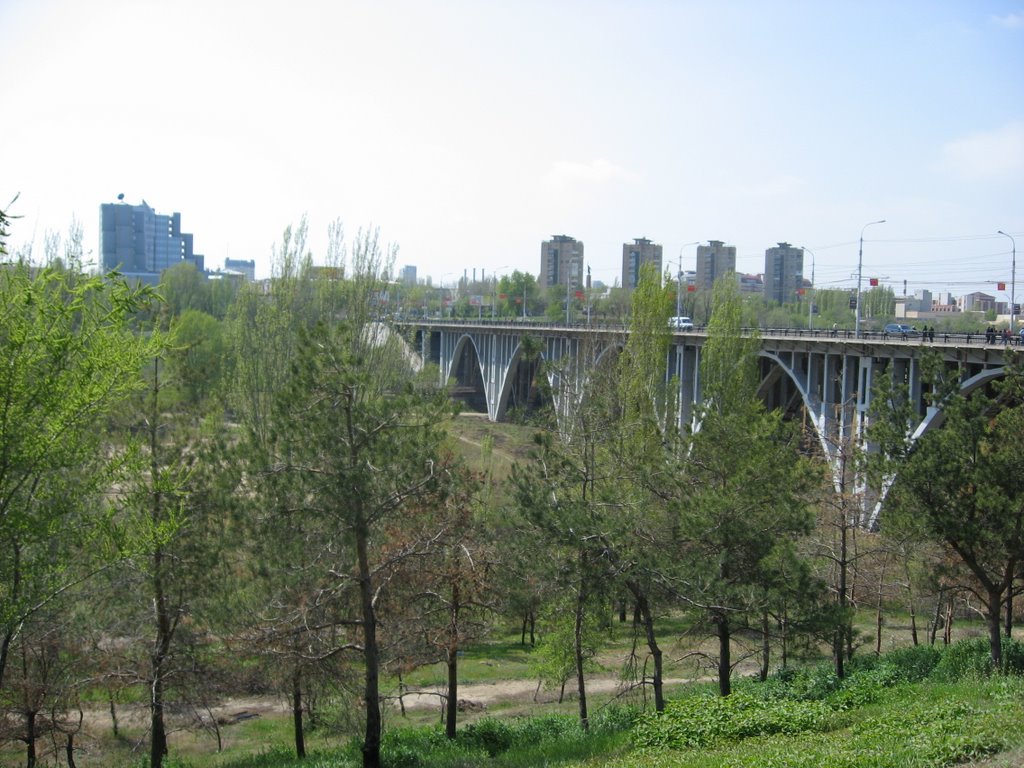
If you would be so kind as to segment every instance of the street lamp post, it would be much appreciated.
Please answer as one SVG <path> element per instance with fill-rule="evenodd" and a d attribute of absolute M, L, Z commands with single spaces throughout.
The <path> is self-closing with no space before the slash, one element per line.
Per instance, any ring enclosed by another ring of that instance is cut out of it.
<path fill-rule="evenodd" d="M 1012 247 L 1011 274 L 1010 318 L 1010 333 L 1012 337 L 1015 333 L 1015 319 L 1016 315 L 1015 311 L 1016 307 L 1015 300 L 1015 238 L 1000 229 L 998 233 L 1011 239 Z"/>
<path fill-rule="evenodd" d="M 885 223 L 887 221 L 883 219 L 867 223 L 863 226 L 860 234 L 858 259 L 857 282 L 856 304 L 855 311 L 855 337 L 860 338 L 861 310 L 862 267 L 863 244 L 864 232 L 870 225 Z"/>
<path fill-rule="evenodd" d="M 681 265 L 683 249 L 693 245 L 699 245 L 701 241 L 695 241 L 682 245 L 680 248 L 679 257 L 677 261 L 677 274 L 676 307 L 676 317 L 682 316 L 682 302 L 681 297 L 682 289 L 681 285 L 682 273 Z"/>
<path fill-rule="evenodd" d="M 809 252 L 812 257 L 811 295 L 808 300 L 808 330 L 812 330 L 812 319 L 814 303 L 813 298 L 814 289 L 815 261 L 815 253 L 805 246 L 800 246 L 802 250 Z"/>
<path fill-rule="evenodd" d="M 574 250 L 568 263 L 568 269 L 566 275 L 566 326 L 571 325 L 571 297 L 575 272 L 579 265 L 579 255 L 578 251 Z M 580 274 L 582 277 L 582 271 L 580 268 Z"/>

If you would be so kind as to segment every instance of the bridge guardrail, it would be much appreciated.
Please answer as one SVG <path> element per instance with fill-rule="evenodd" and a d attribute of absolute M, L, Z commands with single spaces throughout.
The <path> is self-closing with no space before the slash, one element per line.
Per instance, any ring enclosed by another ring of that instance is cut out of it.
<path fill-rule="evenodd" d="M 1024 339 L 1020 334 L 1007 337 L 999 334 L 992 336 L 982 332 L 938 332 L 926 335 L 921 332 L 910 334 L 893 334 L 882 331 L 861 330 L 859 338 L 853 329 L 761 328 L 743 328 L 746 333 L 758 332 L 763 336 L 805 339 L 809 338 L 834 339 L 849 341 L 894 341 L 921 344 L 938 343 L 974 346 L 1005 347 L 1022 347 Z M 590 330 L 600 332 L 625 332 L 629 330 L 629 324 L 614 322 L 580 322 L 569 324 L 538 318 L 430 318 L 426 319 L 404 319 L 392 321 L 399 324 L 428 326 L 433 325 L 446 326 L 530 328 L 558 330 Z M 671 335 L 706 335 L 706 326 L 696 326 L 691 330 L 671 330 Z"/>

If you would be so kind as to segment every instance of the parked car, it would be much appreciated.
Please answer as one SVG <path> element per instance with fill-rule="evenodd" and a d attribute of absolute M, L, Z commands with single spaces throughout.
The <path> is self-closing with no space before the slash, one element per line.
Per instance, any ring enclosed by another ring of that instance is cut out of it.
<path fill-rule="evenodd" d="M 684 316 L 676 316 L 669 318 L 669 327 L 675 330 L 692 330 L 695 328 L 691 318 Z"/>
<path fill-rule="evenodd" d="M 888 335 L 899 335 L 905 338 L 907 337 L 920 335 L 919 333 L 914 327 L 905 324 L 889 323 L 884 327 L 884 333 Z"/>

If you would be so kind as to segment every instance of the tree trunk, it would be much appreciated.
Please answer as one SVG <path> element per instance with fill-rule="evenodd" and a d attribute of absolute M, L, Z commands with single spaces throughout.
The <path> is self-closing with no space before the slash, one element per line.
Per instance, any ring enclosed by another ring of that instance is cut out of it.
<path fill-rule="evenodd" d="M 170 614 L 169 600 L 163 582 L 163 547 L 157 544 L 152 554 L 153 594 L 156 628 L 156 637 L 151 656 L 150 702 L 151 714 L 150 768 L 161 768 L 163 759 L 168 752 L 167 740 L 164 718 L 164 681 L 166 673 L 165 665 L 169 654 L 174 627 L 174 622 Z M 152 394 L 152 416 L 149 420 L 150 466 L 151 522 L 157 531 L 164 521 L 162 517 L 162 493 L 157 489 L 156 482 L 160 474 L 157 425 L 157 400 L 159 388 L 159 357 L 154 360 L 155 367 Z"/>
<path fill-rule="evenodd" d="M 912 645 L 916 647 L 919 645 L 918 633 L 916 623 L 916 615 L 915 598 L 908 561 L 910 556 L 904 555 L 904 571 L 907 582 L 908 608 L 910 617 L 911 627 Z"/>
<path fill-rule="evenodd" d="M 988 626 L 990 649 L 990 654 L 994 670 L 999 673 L 1003 672 L 1002 657 L 1002 641 L 1001 612 L 1004 604 L 1002 590 L 989 589 L 986 610 L 986 622 Z"/>
<path fill-rule="evenodd" d="M 112 730 L 115 738 L 119 736 L 119 727 L 115 701 L 113 691 L 108 691 L 109 710 L 112 723 Z"/>
<path fill-rule="evenodd" d="M 1013 620 L 1013 607 L 1014 599 L 1013 584 L 1011 580 L 1010 588 L 1007 591 L 1007 595 L 1005 603 L 1005 620 L 1004 633 L 1006 638 L 1012 638 Z"/>
<path fill-rule="evenodd" d="M 949 646 L 953 640 L 951 636 L 953 621 L 953 595 L 947 595 L 945 614 L 943 628 L 943 641 L 945 646 Z"/>
<path fill-rule="evenodd" d="M 714 618 L 719 642 L 718 674 L 720 695 L 724 697 L 731 695 L 731 630 L 728 619 L 725 615 L 720 614 Z"/>
<path fill-rule="evenodd" d="M 65 747 L 65 755 L 68 768 L 76 768 L 76 764 L 74 758 L 74 734 L 68 732 Z"/>
<path fill-rule="evenodd" d="M 585 679 L 584 675 L 583 636 L 585 614 L 584 609 L 586 595 L 584 586 L 586 565 L 586 556 L 581 548 L 580 557 L 580 579 L 576 603 L 574 633 L 574 643 L 575 661 L 579 702 L 579 714 L 581 726 L 585 732 L 589 730 L 589 723 L 587 707 Z"/>
<path fill-rule="evenodd" d="M 150 768 L 161 768 L 162 762 L 168 751 L 167 739 L 164 718 L 164 680 L 166 673 L 165 665 L 168 657 L 173 629 L 166 596 L 163 589 L 162 572 L 163 551 L 158 547 L 154 553 L 154 604 L 157 634 L 151 658 L 150 696 L 151 722 Z"/>
<path fill-rule="evenodd" d="M 760 681 L 763 682 L 767 680 L 770 666 L 770 632 L 769 615 L 766 610 L 762 612 L 761 629 L 762 641 L 760 675 Z"/>
<path fill-rule="evenodd" d="M 26 744 L 26 764 L 27 768 L 35 768 L 36 760 L 36 712 L 30 710 L 25 712 L 26 724 L 25 726 L 26 730 L 25 736 Z"/>
<path fill-rule="evenodd" d="M 627 586 L 633 596 L 643 624 L 647 644 L 651 654 L 654 666 L 652 684 L 654 694 L 656 711 L 660 712 L 664 711 L 665 703 L 663 691 L 663 668 L 662 653 L 656 639 L 651 611 L 646 595 L 638 582 L 628 581 Z"/>
<path fill-rule="evenodd" d="M 914 609 L 913 602 L 911 602 L 910 607 L 911 636 L 912 640 L 912 645 L 916 647 L 919 643 L 918 632 L 916 624 L 916 614 Z"/>
<path fill-rule="evenodd" d="M 849 570 L 848 603 L 852 608 L 857 605 L 856 593 L 858 572 L 856 565 L 859 561 L 859 557 L 857 549 L 857 543 L 856 528 L 851 528 L 851 533 L 853 556 L 852 560 L 854 567 Z M 846 661 L 852 661 L 853 653 L 853 638 L 852 615 L 849 620 L 845 622 L 844 630 L 846 650 Z M 844 550 L 844 560 L 846 558 Z"/>
<path fill-rule="evenodd" d="M 20 544 L 16 537 L 11 538 L 11 583 L 7 592 L 7 599 L 11 605 L 15 605 L 20 596 L 21 576 Z M 15 626 L 6 628 L 0 646 L 0 691 L 3 690 L 4 678 L 11 644 L 21 625 L 16 622 Z"/>
<path fill-rule="evenodd" d="M 883 557 L 882 563 L 880 568 L 877 593 L 876 598 L 876 638 L 875 647 L 876 657 L 881 655 L 883 617 L 883 602 L 884 580 L 887 558 Z"/>
<path fill-rule="evenodd" d="M 844 517 L 840 525 L 840 555 L 838 564 L 839 568 L 837 594 L 837 600 L 839 611 L 838 624 L 834 632 L 833 645 L 833 653 L 836 678 L 843 679 L 845 675 L 844 662 L 845 631 L 847 624 L 847 570 L 848 566 L 847 551 L 847 526 L 845 506 L 841 511 Z"/>
<path fill-rule="evenodd" d="M 151 768 L 160 768 L 163 758 L 167 753 L 167 744 L 163 713 L 163 691 L 162 666 L 159 672 L 154 672 L 159 676 L 151 682 L 151 737 L 150 764 Z"/>
<path fill-rule="evenodd" d="M 940 586 L 935 605 L 935 610 L 929 631 L 929 644 L 933 647 L 935 644 L 939 625 L 942 615 L 942 608 L 944 596 L 944 588 Z"/>
<path fill-rule="evenodd" d="M 292 677 L 292 707 L 293 725 L 295 749 L 297 758 L 304 758 L 306 754 L 304 739 L 301 668 L 296 664 Z"/>
<path fill-rule="evenodd" d="M 453 741 L 456 737 L 458 694 L 458 676 L 457 671 L 458 645 L 458 621 L 460 606 L 460 596 L 458 583 L 453 579 L 451 587 L 451 602 L 449 608 L 450 617 L 448 643 L 446 653 L 448 689 L 447 693 L 446 736 Z"/>
<path fill-rule="evenodd" d="M 366 710 L 366 721 L 364 739 L 362 750 L 364 768 L 380 768 L 380 754 L 382 725 L 379 698 L 379 651 L 377 643 L 375 611 L 373 600 L 373 589 L 368 552 L 369 533 L 364 522 L 355 527 L 363 631 L 365 676 L 364 693 L 364 702 Z"/>
<path fill-rule="evenodd" d="M 787 669 L 788 663 L 788 612 L 784 610 L 780 619 L 780 636 L 781 658 L 781 665 L 782 669 Z"/>

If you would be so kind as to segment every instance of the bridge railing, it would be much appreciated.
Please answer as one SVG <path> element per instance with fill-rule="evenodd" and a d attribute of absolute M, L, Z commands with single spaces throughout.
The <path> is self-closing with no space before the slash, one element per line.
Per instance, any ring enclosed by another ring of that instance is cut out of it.
<path fill-rule="evenodd" d="M 917 331 L 904 334 L 862 329 L 859 336 L 851 329 L 828 329 L 750 327 L 743 329 L 745 333 L 759 332 L 761 336 L 803 339 L 833 339 L 849 341 L 904 342 L 917 344 L 938 343 L 985 347 L 1023 346 L 1024 340 L 1020 335 L 1006 336 L 998 333 L 991 335 L 984 332 L 937 332 L 926 334 Z M 552 321 L 542 318 L 431 318 L 427 319 L 405 319 L 396 321 L 399 325 L 485 327 L 493 329 L 518 329 L 529 328 L 540 330 L 584 330 L 621 333 L 629 331 L 629 324 L 617 321 L 595 320 L 570 323 Z M 696 326 L 691 330 L 671 330 L 673 336 L 706 336 L 706 327 Z"/>

